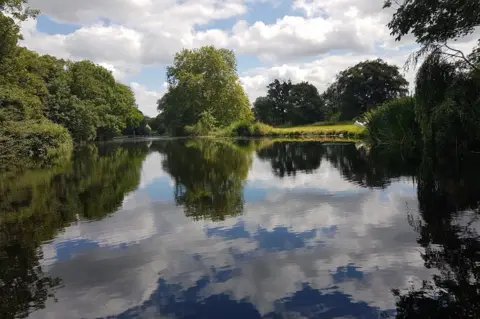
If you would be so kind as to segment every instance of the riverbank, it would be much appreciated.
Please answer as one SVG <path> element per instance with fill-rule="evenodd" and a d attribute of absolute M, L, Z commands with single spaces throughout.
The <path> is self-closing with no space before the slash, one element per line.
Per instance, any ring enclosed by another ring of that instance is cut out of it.
<path fill-rule="evenodd" d="M 274 127 L 260 123 L 237 123 L 217 131 L 212 134 L 217 137 L 226 136 L 249 137 L 298 137 L 302 138 L 315 137 L 353 138 L 358 139 L 366 136 L 366 131 L 364 127 L 353 124 L 328 124 L 324 125 L 321 123 L 301 126 L 283 127 Z"/>

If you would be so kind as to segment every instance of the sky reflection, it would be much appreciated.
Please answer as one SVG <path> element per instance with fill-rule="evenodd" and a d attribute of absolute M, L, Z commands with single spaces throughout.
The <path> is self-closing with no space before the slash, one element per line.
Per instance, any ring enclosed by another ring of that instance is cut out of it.
<path fill-rule="evenodd" d="M 177 205 L 174 198 L 175 180 L 166 172 L 163 164 L 165 155 L 153 150 L 143 162 L 139 187 L 127 195 L 121 208 L 108 218 L 93 222 L 79 221 L 69 226 L 52 241 L 42 245 L 44 272 L 63 279 L 63 287 L 55 293 L 58 302 L 47 301 L 46 308 L 31 314 L 32 318 L 261 318 L 373 318 L 393 316 L 394 300 L 390 290 L 427 276 L 416 240 L 417 235 L 407 221 L 407 213 L 415 214 L 417 203 L 415 188 L 409 179 L 399 179 L 382 188 L 366 188 L 346 179 L 328 160 L 322 160 L 319 167 L 283 177 L 274 174 L 269 162 L 254 155 L 243 188 L 243 210 L 241 215 L 228 217 L 224 221 L 196 220 L 185 215 L 182 206 Z"/>

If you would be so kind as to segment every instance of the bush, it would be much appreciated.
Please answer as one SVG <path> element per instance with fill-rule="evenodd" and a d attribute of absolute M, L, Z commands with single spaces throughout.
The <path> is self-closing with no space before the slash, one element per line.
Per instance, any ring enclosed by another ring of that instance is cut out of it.
<path fill-rule="evenodd" d="M 388 102 L 373 110 L 366 113 L 365 118 L 367 121 L 367 131 L 372 143 L 385 146 L 404 149 L 411 149 L 416 147 L 420 137 L 420 129 L 415 117 L 415 100 L 411 97 L 405 97 Z"/>
<path fill-rule="evenodd" d="M 0 170 L 16 170 L 21 168 L 26 169 L 51 166 L 70 157 L 73 146 L 72 139 L 67 129 L 59 125 L 53 123 L 47 120 L 40 121 L 6 122 L 0 129 Z"/>
<path fill-rule="evenodd" d="M 248 137 L 253 135 L 254 133 L 254 124 L 250 122 L 238 122 L 240 123 L 235 123 L 234 128 L 234 132 L 236 136 L 243 136 Z"/>
<path fill-rule="evenodd" d="M 273 128 L 269 125 L 259 122 L 239 121 L 241 122 L 236 122 L 232 124 L 225 129 L 221 130 L 220 135 L 230 136 L 247 137 L 257 137 L 269 135 Z"/>
<path fill-rule="evenodd" d="M 190 125 L 185 126 L 185 132 L 189 135 L 200 136 L 204 136 L 210 134 L 214 129 L 216 125 L 216 120 L 214 116 L 209 112 L 207 111 L 203 111 L 205 112 L 202 112 L 198 121 L 196 124 L 189 126 Z"/>

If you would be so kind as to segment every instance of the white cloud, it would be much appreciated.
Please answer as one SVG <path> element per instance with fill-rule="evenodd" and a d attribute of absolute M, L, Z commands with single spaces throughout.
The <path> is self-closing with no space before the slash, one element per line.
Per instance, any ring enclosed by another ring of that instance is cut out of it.
<path fill-rule="evenodd" d="M 261 20 L 248 22 L 244 20 L 254 2 L 268 3 L 274 7 L 278 5 L 277 0 L 108 0 L 102 1 L 90 0 L 80 1 L 30 0 L 29 5 L 39 9 L 50 18 L 58 22 L 78 24 L 79 29 L 67 35 L 49 35 L 38 32 L 34 20 L 23 23 L 24 45 L 41 53 L 46 53 L 69 59 L 89 59 L 110 69 L 118 80 L 123 81 L 139 73 L 142 67 L 154 65 L 163 66 L 172 62 L 174 54 L 183 48 L 192 48 L 208 45 L 232 48 L 238 55 L 258 57 L 263 64 L 261 68 L 240 70 L 242 81 L 252 102 L 258 96 L 265 93 L 265 85 L 275 78 L 290 78 L 294 81 L 307 80 L 318 86 L 321 92 L 334 78 L 335 74 L 347 67 L 367 58 L 381 57 L 402 67 L 408 54 L 416 49 L 413 36 L 408 35 L 400 42 L 396 42 L 386 26 L 394 9 L 381 9 L 385 0 L 293 0 L 290 5 L 292 10 L 278 17 L 275 22 L 267 23 Z M 162 90 L 153 92 L 137 85 L 136 90 L 138 103 L 148 115 L 155 115 L 155 102 Z M 480 34 L 479 30 L 473 35 L 455 43 L 467 52 Z M 232 29 L 219 29 L 214 22 L 231 18 L 234 23 Z M 414 70 L 405 75 L 412 83 Z"/>
<path fill-rule="evenodd" d="M 374 17 L 355 18 L 344 16 L 340 19 L 324 18 L 320 17 L 308 18 L 297 16 L 286 16 L 272 24 L 267 25 L 259 21 L 248 27 L 244 21 L 239 21 L 233 29 L 231 44 L 238 52 L 255 55 L 263 59 L 270 60 L 287 61 L 304 57 L 314 57 L 335 50 L 346 50 L 354 52 L 374 52 L 377 41 L 382 41 L 386 36 L 384 28 L 378 26 L 378 19 Z"/>
<path fill-rule="evenodd" d="M 138 106 L 141 111 L 146 115 L 153 117 L 158 114 L 157 107 L 157 102 L 161 97 L 164 93 L 166 88 L 166 83 L 164 83 L 164 86 L 155 91 L 149 90 L 144 86 L 133 81 L 130 85 L 135 95 Z"/>
<path fill-rule="evenodd" d="M 194 221 L 185 216 L 181 207 L 177 207 L 171 202 L 154 202 L 140 189 L 129 196 L 128 204 L 111 218 L 93 223 L 82 223 L 68 227 L 60 237 L 44 246 L 44 251 L 51 257 L 47 273 L 63 278 L 64 287 L 56 292 L 58 303 L 49 302 L 46 308 L 33 314 L 31 318 L 59 318 L 96 317 L 113 315 L 139 305 L 151 297 L 160 278 L 171 284 L 177 284 L 184 290 L 196 286 L 199 279 L 210 278 L 210 283 L 200 291 L 204 299 L 213 294 L 226 293 L 234 300 L 248 300 L 263 314 L 273 310 L 275 301 L 292 295 L 304 283 L 308 283 L 315 289 L 323 289 L 336 285 L 335 291 L 349 295 L 355 301 L 363 301 L 383 309 L 393 307 L 394 301 L 389 289 L 404 286 L 408 280 L 425 279 L 430 272 L 424 268 L 414 231 L 407 221 L 406 209 L 417 207 L 415 187 L 406 181 L 393 182 L 386 190 L 364 189 L 359 193 L 356 186 L 342 180 L 337 170 L 327 164 L 308 180 L 288 177 L 281 183 L 256 159 L 248 180 L 262 182 L 267 195 L 263 200 L 246 203 L 243 215 L 220 222 Z M 314 237 L 306 240 L 306 247 L 280 252 L 266 250 L 255 238 L 260 228 L 272 231 L 278 227 L 286 227 L 291 235 L 314 230 Z M 54 247 L 81 238 L 98 243 L 101 248 L 84 252 L 67 261 L 53 263 L 56 257 Z M 352 263 L 365 275 L 362 280 L 351 278 L 341 282 L 334 282 L 332 275 L 337 269 Z M 241 222 L 251 238 L 225 238 L 220 235 L 207 235 L 206 229 L 230 229 L 236 226 Z M 216 282 L 213 269 L 236 269 L 238 274 L 223 282 Z M 157 176 L 162 166 L 158 155 L 151 154 L 145 168 Z M 282 188 L 303 186 L 330 190 L 323 194 L 304 192 L 284 192 Z M 337 230 L 334 237 L 326 236 L 321 230 L 334 226 Z M 145 171 L 145 182 L 155 183 Z M 114 248 L 121 243 L 127 244 L 125 249 Z M 356 190 L 352 193 L 337 193 L 345 190 Z"/>
<path fill-rule="evenodd" d="M 351 53 L 335 55 L 324 55 L 323 57 L 311 62 L 283 64 L 269 67 L 263 67 L 250 70 L 241 74 L 241 80 L 252 103 L 257 97 L 265 94 L 267 85 L 276 78 L 285 80 L 290 79 L 294 82 L 308 81 L 316 86 L 319 92 L 323 92 L 335 79 L 336 74 L 343 70 L 360 62 L 369 59 L 383 58 L 385 61 L 399 66 L 401 71 L 412 86 L 414 79 L 415 70 L 409 69 L 406 73 L 403 66 L 408 56 L 409 52 L 392 52 L 391 55 L 384 56 L 372 54 L 351 54 Z"/>
<path fill-rule="evenodd" d="M 65 46 L 67 50 L 74 58 L 81 59 L 86 59 L 100 61 L 108 61 L 112 63 L 124 62 L 129 63 L 137 63 L 141 58 L 143 35 L 136 31 L 119 25 L 105 26 L 100 24 L 82 28 L 65 37 Z"/>

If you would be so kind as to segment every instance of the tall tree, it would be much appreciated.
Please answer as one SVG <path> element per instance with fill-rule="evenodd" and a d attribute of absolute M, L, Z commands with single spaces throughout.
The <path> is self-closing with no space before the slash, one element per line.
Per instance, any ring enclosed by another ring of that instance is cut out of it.
<path fill-rule="evenodd" d="M 300 82 L 302 83 L 295 84 L 290 92 L 289 103 L 290 101 L 289 119 L 291 124 L 298 125 L 321 121 L 325 119 L 324 110 L 324 102 L 315 86 L 307 82 Z"/>
<path fill-rule="evenodd" d="M 256 120 L 264 123 L 271 124 L 275 124 L 277 120 L 275 105 L 273 101 L 267 96 L 260 96 L 254 101 L 252 110 L 254 114 Z"/>
<path fill-rule="evenodd" d="M 267 86 L 267 96 L 257 98 L 254 104 L 253 111 L 257 120 L 271 125 L 294 124 L 292 125 L 305 124 L 320 121 L 324 119 L 324 104 L 315 86 L 307 82 L 302 82 L 294 85 L 290 80 L 286 81 L 280 81 L 276 79 Z"/>
<path fill-rule="evenodd" d="M 286 124 L 288 121 L 288 114 L 290 107 L 289 100 L 290 92 L 293 86 L 290 80 L 281 82 L 277 79 L 276 79 L 267 86 L 267 97 L 273 102 L 274 110 L 274 123 L 270 124 Z"/>
<path fill-rule="evenodd" d="M 193 125 L 197 123 L 201 114 L 207 111 L 214 116 L 218 123 L 228 125 L 234 121 L 253 118 L 249 105 L 249 100 L 239 82 L 235 56 L 232 50 L 218 49 L 212 46 L 206 46 L 199 49 L 183 50 L 175 55 L 173 64 L 167 68 L 167 81 L 169 86 L 166 94 L 157 102 L 159 111 L 164 113 L 166 122 L 173 135 L 182 133 L 186 125 Z"/>
<path fill-rule="evenodd" d="M 21 39 L 20 28 L 17 22 L 20 21 L 24 21 L 28 18 L 37 16 L 40 11 L 30 8 L 27 4 L 27 0 L 0 0 L 0 62 L 3 57 L 7 56 L 13 52 L 19 39 Z"/>
<path fill-rule="evenodd" d="M 324 96 L 327 105 L 333 107 L 339 111 L 339 120 L 350 120 L 377 106 L 386 102 L 397 98 L 406 96 L 408 92 L 408 83 L 400 73 L 398 67 L 387 63 L 381 59 L 362 61 L 352 67 L 348 68 L 337 75 L 336 80 L 327 90 Z"/>
<path fill-rule="evenodd" d="M 104 68 L 89 61 L 81 61 L 68 64 L 68 71 L 71 77 L 70 88 L 70 94 L 75 96 L 83 102 L 96 116 L 96 123 L 97 139 L 109 139 L 119 134 L 125 128 L 127 119 L 130 113 L 132 108 L 136 108 L 134 95 L 130 87 L 116 82 L 111 72 Z"/>

